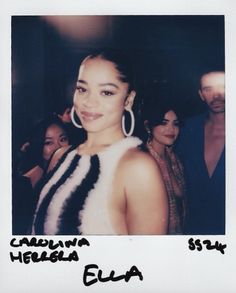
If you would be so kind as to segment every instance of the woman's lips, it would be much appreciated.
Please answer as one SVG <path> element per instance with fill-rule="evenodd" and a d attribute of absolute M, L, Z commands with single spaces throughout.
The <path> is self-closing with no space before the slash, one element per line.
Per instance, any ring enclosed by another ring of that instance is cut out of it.
<path fill-rule="evenodd" d="M 175 135 L 164 135 L 168 138 L 173 139 L 175 138 Z"/>
<path fill-rule="evenodd" d="M 103 115 L 99 113 L 95 113 L 91 112 L 82 111 L 81 114 L 83 120 L 86 121 L 93 121 L 103 116 Z"/>

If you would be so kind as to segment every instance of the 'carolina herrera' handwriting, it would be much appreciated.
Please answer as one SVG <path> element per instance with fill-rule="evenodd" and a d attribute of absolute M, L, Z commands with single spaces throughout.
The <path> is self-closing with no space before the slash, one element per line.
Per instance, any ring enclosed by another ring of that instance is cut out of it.
<path fill-rule="evenodd" d="M 35 263 L 42 262 L 50 262 L 54 263 L 59 261 L 60 262 L 66 262 L 79 261 L 79 257 L 76 250 L 71 251 L 67 251 L 67 249 L 85 246 L 90 246 L 89 241 L 85 238 L 79 239 L 75 238 L 72 240 L 61 241 L 63 240 L 54 241 L 53 239 L 44 239 L 33 237 L 30 239 L 26 238 L 28 237 L 24 237 L 20 239 L 13 238 L 10 242 L 11 247 L 20 249 L 19 248 L 24 246 L 29 247 L 34 247 L 38 248 L 39 247 L 48 248 L 52 251 L 44 251 L 40 252 L 34 251 L 28 250 L 30 251 L 23 252 L 19 250 L 18 251 L 10 252 L 10 258 L 13 263 L 17 261 L 21 263 L 28 264 L 31 262 Z M 62 250 L 55 250 L 59 248 Z"/>
<path fill-rule="evenodd" d="M 10 241 L 10 245 L 13 247 L 20 247 L 26 245 L 24 246 L 31 247 L 47 247 L 52 250 L 54 250 L 58 248 L 58 247 L 63 248 L 67 248 L 79 246 L 79 247 L 86 246 L 90 246 L 90 245 L 89 241 L 85 238 L 79 239 L 75 238 L 72 240 L 61 241 L 61 240 L 56 241 L 52 239 L 45 239 L 33 237 L 30 239 L 26 238 L 28 237 L 24 237 L 18 240 L 14 238 Z"/>

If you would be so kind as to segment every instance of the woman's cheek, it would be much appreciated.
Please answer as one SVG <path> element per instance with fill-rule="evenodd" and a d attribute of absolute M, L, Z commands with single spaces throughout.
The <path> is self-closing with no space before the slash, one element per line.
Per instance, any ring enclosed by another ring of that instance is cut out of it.
<path fill-rule="evenodd" d="M 177 139 L 179 134 L 179 128 L 176 128 L 175 135 L 175 139 Z"/>
<path fill-rule="evenodd" d="M 180 131 L 178 127 L 176 129 L 176 135 L 178 136 Z"/>
<path fill-rule="evenodd" d="M 81 97 L 77 92 L 76 90 L 74 94 L 73 101 L 74 105 L 78 105 L 81 99 Z"/>
<path fill-rule="evenodd" d="M 51 148 L 46 146 L 47 147 L 44 147 L 43 155 L 44 159 L 48 160 L 50 156 L 51 150 Z"/>

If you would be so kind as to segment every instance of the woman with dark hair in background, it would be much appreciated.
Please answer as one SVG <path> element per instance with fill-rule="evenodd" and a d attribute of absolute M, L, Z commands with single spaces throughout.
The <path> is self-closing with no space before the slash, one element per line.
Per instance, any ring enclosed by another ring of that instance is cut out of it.
<path fill-rule="evenodd" d="M 69 138 L 68 138 L 66 125 L 56 116 L 52 116 L 38 123 L 33 130 L 28 142 L 23 145 L 21 149 L 21 157 L 16 170 L 13 175 L 13 183 L 12 187 L 13 191 L 13 234 L 26 234 L 30 224 L 37 199 L 33 189 L 42 177 L 54 152 L 61 147 L 69 145 Z"/>
<path fill-rule="evenodd" d="M 134 89 L 130 60 L 121 52 L 113 50 L 105 50 L 89 56 L 85 58 L 80 66 L 74 100 L 74 106 L 71 112 L 72 120 L 76 127 L 85 129 L 87 133 L 87 139 L 76 148 L 64 148 L 57 151 L 53 157 L 49 167 L 49 172 L 41 189 L 34 219 L 32 233 L 40 235 L 45 234 L 55 235 L 98 234 L 106 235 L 111 234 L 115 235 L 122 234 L 165 234 L 167 226 L 168 206 L 164 185 L 159 170 L 151 157 L 137 148 L 142 142 L 137 138 L 131 136 L 134 128 L 134 118 L 132 107 L 136 93 Z M 125 110 L 131 115 L 131 127 L 127 132 L 124 114 Z"/>
<path fill-rule="evenodd" d="M 24 154 L 18 169 L 21 174 L 22 175 L 29 178 L 33 187 L 35 186 L 42 176 L 44 171 L 47 167 L 49 161 L 54 152 L 61 147 L 69 145 L 69 138 L 67 132 L 68 132 L 65 123 L 60 120 L 60 119 L 53 115 L 53 116 L 43 120 L 35 127 L 24 151 Z"/>
<path fill-rule="evenodd" d="M 173 103 L 163 98 L 159 103 L 154 104 L 150 104 L 145 108 L 144 121 L 145 128 L 148 134 L 148 137 L 146 145 L 148 151 L 154 158 L 160 168 L 167 192 L 169 201 L 169 215 L 168 234 L 183 234 L 183 225 L 185 210 L 185 184 L 182 164 L 177 157 L 173 150 L 173 145 L 178 137 L 180 124 L 178 116 L 178 112 Z"/>

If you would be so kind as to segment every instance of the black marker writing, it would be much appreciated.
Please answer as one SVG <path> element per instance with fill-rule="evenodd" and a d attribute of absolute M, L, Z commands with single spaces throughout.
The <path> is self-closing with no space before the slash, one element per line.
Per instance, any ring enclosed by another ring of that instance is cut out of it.
<path fill-rule="evenodd" d="M 129 271 L 128 271 L 124 274 L 116 276 L 115 277 L 115 272 L 113 269 L 110 273 L 109 276 L 105 277 L 104 278 L 103 273 L 101 269 L 99 269 L 98 265 L 94 264 L 88 264 L 90 265 L 86 265 L 84 269 L 83 282 L 85 286 L 89 286 L 94 284 L 99 281 L 100 282 L 106 282 L 110 281 L 114 282 L 119 281 L 123 279 L 127 282 L 129 281 L 131 277 L 135 277 L 136 275 L 142 282 L 143 278 L 142 273 L 140 272 L 136 266 L 132 266 Z M 95 272 L 97 273 L 90 271 L 90 269 L 94 269 L 98 272 Z M 90 278 L 90 280 L 87 279 Z M 92 280 L 91 278 L 92 276 Z"/>
<path fill-rule="evenodd" d="M 24 237 L 17 241 L 16 238 L 14 238 L 10 241 L 10 245 L 13 247 L 20 247 L 26 245 L 24 246 L 31 247 L 47 247 L 52 250 L 56 249 L 59 247 L 64 248 L 68 248 L 77 246 L 81 247 L 85 245 L 86 246 L 90 246 L 90 245 L 89 241 L 85 238 L 79 239 L 75 238 L 72 240 L 61 241 L 61 240 L 56 241 L 52 240 L 44 239 L 33 237 L 30 239 L 26 238 L 28 237 Z"/>
<path fill-rule="evenodd" d="M 35 263 L 48 261 L 54 263 L 58 261 L 61 262 L 66 262 L 79 261 L 79 257 L 76 250 L 71 251 L 55 250 L 59 247 L 68 249 L 71 247 L 75 247 L 90 246 L 89 241 L 85 238 L 79 239 L 75 238 L 72 240 L 68 240 L 64 241 L 60 240 L 56 241 L 51 239 L 44 239 L 33 237 L 30 239 L 26 238 L 28 237 L 24 237 L 20 239 L 13 238 L 10 242 L 11 247 L 17 248 L 25 246 L 30 247 L 41 247 L 48 248 L 54 251 L 50 252 L 44 251 L 40 252 L 30 251 L 23 252 L 19 251 L 15 252 L 10 252 L 10 258 L 13 263 L 17 261 L 21 263 L 28 264 L 31 262 Z"/>
<path fill-rule="evenodd" d="M 201 251 L 203 249 L 204 245 L 207 250 L 211 250 L 215 249 L 219 251 L 223 254 L 225 253 L 224 249 L 228 246 L 226 244 L 222 244 L 217 241 L 216 240 L 214 246 L 209 239 L 208 241 L 207 239 L 202 241 L 199 239 L 193 240 L 195 239 L 191 238 L 188 241 L 189 245 L 189 249 L 192 250 L 198 249 L 196 250 Z"/>
<path fill-rule="evenodd" d="M 70 261 L 68 262 L 74 261 L 78 261 L 79 259 L 78 255 L 76 251 L 71 252 L 68 256 L 64 256 L 64 251 L 55 251 L 49 254 L 45 251 L 44 251 L 40 253 L 28 251 L 24 253 L 18 251 L 18 254 L 14 255 L 12 254 L 14 253 L 10 252 L 10 257 L 12 262 L 17 261 L 19 261 L 21 263 L 29 264 L 31 261 L 35 263 L 49 261 L 53 263 L 57 262 L 58 261 Z"/>

